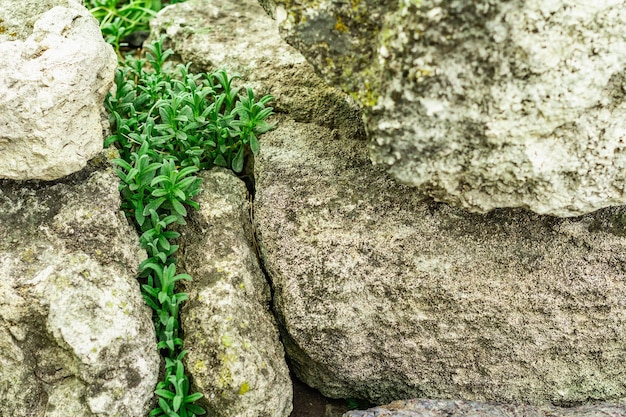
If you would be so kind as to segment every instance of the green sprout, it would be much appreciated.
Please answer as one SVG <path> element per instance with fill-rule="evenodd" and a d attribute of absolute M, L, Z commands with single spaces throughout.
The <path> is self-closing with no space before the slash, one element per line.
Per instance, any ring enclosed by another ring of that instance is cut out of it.
<path fill-rule="evenodd" d="M 193 403 L 202 397 L 202 393 L 190 393 L 190 384 L 182 360 L 184 354 L 179 318 L 180 305 L 189 298 L 185 292 L 177 292 L 177 281 L 193 279 L 188 274 L 176 274 L 176 253 L 179 246 L 171 243 L 181 235 L 170 228 L 175 224 L 184 224 L 189 208 L 198 209 L 198 204 L 192 199 L 199 192 L 201 181 L 196 175 L 199 170 L 218 166 L 227 167 L 238 173 L 242 172 L 247 149 L 255 156 L 259 151 L 258 136 L 273 127 L 265 121 L 274 111 L 266 105 L 274 98 L 269 95 L 257 100 L 249 87 L 243 94 L 234 84 L 237 75 L 231 77 L 223 70 L 207 74 L 194 74 L 189 71 L 190 64 L 171 67 L 167 61 L 172 52 L 163 48 L 164 36 L 145 47 L 145 57 L 128 56 L 115 74 L 116 89 L 105 98 L 105 106 L 108 111 L 112 134 L 105 139 L 104 147 L 115 146 L 121 157 L 114 160 L 120 180 L 119 189 L 123 200 L 122 208 L 141 233 L 140 244 L 149 257 L 139 265 L 142 294 L 146 304 L 152 308 L 158 346 L 165 358 L 166 366 L 164 378 L 157 386 L 158 406 L 148 414 L 152 417 L 192 417 L 205 414 L 205 410 Z"/>

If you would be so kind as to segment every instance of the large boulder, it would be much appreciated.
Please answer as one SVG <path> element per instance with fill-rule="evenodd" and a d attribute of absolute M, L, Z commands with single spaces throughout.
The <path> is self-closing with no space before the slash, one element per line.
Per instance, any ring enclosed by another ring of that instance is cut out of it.
<path fill-rule="evenodd" d="M 102 156 L 84 170 L 54 184 L 0 180 L 0 416 L 23 417 L 39 416 L 58 417 L 145 417 L 158 377 L 160 360 L 150 310 L 145 306 L 135 277 L 139 263 L 145 255 L 140 249 L 136 233 L 119 209 L 118 177 Z"/>
<path fill-rule="evenodd" d="M 213 417 L 288 417 L 292 409 L 292 389 L 290 377 L 275 321 L 270 311 L 270 288 L 261 270 L 253 245 L 253 232 L 250 220 L 250 208 L 245 184 L 231 172 L 221 169 L 200 174 L 203 180 L 202 190 L 197 199 L 201 209 L 190 214 L 187 225 L 181 230 L 179 265 L 194 278 L 192 282 L 186 282 L 185 289 L 190 297 L 181 310 L 181 321 L 184 332 L 184 345 L 188 353 L 185 358 L 186 367 L 194 384 L 194 390 L 205 394 L 201 402 Z"/>
<path fill-rule="evenodd" d="M 623 35 L 626 24 L 626 0 L 614 0 L 609 2 L 520 0 L 445 1 L 441 0 L 365 1 L 315 1 L 259 0 L 279 21 L 283 37 L 300 51 L 325 79 L 352 94 L 364 107 L 374 163 L 382 164 L 393 177 L 436 199 L 482 213 L 498 207 L 524 207 L 541 214 L 573 216 L 626 202 L 626 41 Z"/>
<path fill-rule="evenodd" d="M 49 0 L 38 2 L 18 0 L 0 0 L 0 167 L 0 178 L 53 180 L 78 171 L 102 149 L 102 131 L 101 114 L 104 97 L 112 85 L 117 59 L 112 47 L 103 40 L 98 23 L 81 3 L 71 0 Z"/>
<path fill-rule="evenodd" d="M 275 130 L 264 134 L 256 164 L 255 222 L 261 255 L 274 287 L 274 304 L 283 333 L 283 342 L 297 376 L 329 397 L 364 398 L 379 404 L 402 398 L 442 398 L 540 404 L 573 404 L 593 400 L 611 400 L 626 397 L 626 305 L 623 298 L 626 291 L 626 233 L 624 208 L 609 208 L 578 218 L 564 219 L 538 215 L 519 209 L 499 209 L 486 214 L 474 214 L 416 195 L 410 187 L 399 185 L 379 167 L 372 167 L 361 140 L 334 138 L 328 128 L 283 119 Z"/>

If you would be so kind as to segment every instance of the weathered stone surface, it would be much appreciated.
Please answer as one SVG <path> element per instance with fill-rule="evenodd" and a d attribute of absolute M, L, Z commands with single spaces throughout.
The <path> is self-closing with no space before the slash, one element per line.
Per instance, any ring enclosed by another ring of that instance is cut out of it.
<path fill-rule="evenodd" d="M 112 85 L 117 60 L 112 48 L 102 38 L 98 23 L 80 3 L 71 0 L 43 1 L 0 0 L 0 167 L 0 178 L 54 180 L 79 170 L 102 149 L 102 136 L 101 111 L 105 95 Z"/>
<path fill-rule="evenodd" d="M 167 45 L 173 49 L 183 62 L 193 62 L 195 70 L 208 71 L 224 68 L 231 74 L 238 73 L 243 77 L 243 84 L 252 87 L 259 98 L 266 94 L 272 94 L 276 99 L 270 104 L 278 112 L 289 113 L 291 117 L 299 121 L 312 121 L 328 127 L 341 136 L 365 136 L 364 129 L 356 103 L 338 89 L 329 86 L 316 74 L 300 53 L 286 43 L 279 35 L 276 22 L 269 18 L 255 0 L 214 0 L 208 2 L 201 0 L 191 0 L 168 7 L 161 11 L 152 23 L 152 37 L 156 38 L 165 33 L 168 37 Z"/>
<path fill-rule="evenodd" d="M 626 201 L 626 63 L 624 29 L 626 22 L 626 0 L 599 2 L 554 0 L 474 1 L 408 0 L 393 2 L 376 0 L 346 1 L 322 0 L 316 1 L 260 0 L 278 18 L 284 39 L 297 48 L 327 80 L 353 94 L 365 106 L 366 126 L 371 139 L 373 161 L 387 166 L 392 176 L 441 201 L 483 213 L 497 207 L 526 207 L 538 213 L 572 217 Z"/>
<path fill-rule="evenodd" d="M 329 129 L 282 119 L 276 130 L 264 134 L 256 166 L 255 222 L 262 256 L 274 286 L 274 300 L 285 347 L 297 376 L 329 397 L 369 399 L 379 404 L 402 398 L 443 398 L 537 404 L 571 404 L 594 400 L 609 401 L 626 396 L 626 339 L 626 273 L 626 230 L 623 222 L 624 208 L 609 208 L 583 217 L 567 219 L 536 215 L 521 209 L 499 209 L 487 214 L 476 214 L 417 197 L 410 187 L 398 185 L 378 167 L 372 167 L 361 141 L 332 138 Z"/>
<path fill-rule="evenodd" d="M 252 244 L 252 228 L 245 185 L 233 173 L 220 169 L 201 174 L 203 180 L 202 191 L 197 198 L 201 209 L 190 214 L 187 226 L 182 229 L 180 266 L 194 278 L 185 285 L 190 299 L 182 308 L 181 321 L 184 332 L 184 345 L 188 353 L 185 359 L 187 368 L 198 391 L 205 395 L 201 402 L 212 416 L 265 417 L 288 417 L 292 408 L 292 388 L 283 348 L 280 343 L 274 318 L 269 311 L 270 289 L 260 268 Z"/>
<path fill-rule="evenodd" d="M 0 417 L 52 416 L 57 417 L 145 417 L 158 378 L 159 360 L 150 311 L 144 304 L 135 277 L 142 254 L 136 233 L 119 210 L 120 201 L 117 176 L 103 157 L 97 158 L 102 166 L 90 165 L 82 171 L 54 184 L 33 182 L 0 181 Z"/>
<path fill-rule="evenodd" d="M 461 401 L 439 400 L 407 400 L 405 401 L 397 401 L 386 406 L 377 407 L 364 411 L 355 410 L 345 413 L 343 417 L 447 417 L 451 416 L 458 417 L 622 417 L 626 415 L 626 407 L 608 404 L 591 405 L 569 408 L 565 408 L 546 406 L 538 407 L 506 405 Z"/>

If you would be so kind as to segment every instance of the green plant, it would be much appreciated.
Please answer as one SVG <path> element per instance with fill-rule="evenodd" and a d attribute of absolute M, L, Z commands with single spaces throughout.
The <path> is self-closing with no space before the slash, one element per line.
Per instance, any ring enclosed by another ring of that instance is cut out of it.
<path fill-rule="evenodd" d="M 166 5 L 181 2 L 185 0 L 171 0 L 167 1 L 155 0 L 86 0 L 85 5 L 90 11 L 93 16 L 99 21 L 101 30 L 106 41 L 112 45 L 118 54 L 125 38 L 134 33 L 142 31 L 149 31 L 149 22 L 156 14 L 160 10 Z"/>
<path fill-rule="evenodd" d="M 204 414 L 204 410 L 193 403 L 203 396 L 199 393 L 190 393 L 190 384 L 182 360 L 185 355 L 179 323 L 180 305 L 189 298 L 186 293 L 177 292 L 177 281 L 192 279 L 188 274 L 176 274 L 176 253 L 178 246 L 172 243 L 180 234 L 170 228 L 176 224 L 184 224 L 189 208 L 199 208 L 193 197 L 200 191 L 200 180 L 195 174 L 201 169 L 222 166 L 242 172 L 246 148 L 256 155 L 259 150 L 258 136 L 272 127 L 265 121 L 272 113 L 272 108 L 266 106 L 273 98 L 268 95 L 257 101 L 251 89 L 245 89 L 245 96 L 233 83 L 238 77 L 229 77 L 224 70 L 208 74 L 192 74 L 188 65 L 179 65 L 174 68 L 166 61 L 173 51 L 163 49 L 164 37 L 146 46 L 146 58 L 128 57 L 115 74 L 116 91 L 107 95 L 105 103 L 113 132 L 105 141 L 105 146 L 117 146 L 121 158 L 114 160 L 120 180 L 120 192 L 123 198 L 122 207 L 129 218 L 133 220 L 141 234 L 139 241 L 149 257 L 138 267 L 145 303 L 153 309 L 158 345 L 166 360 L 164 379 L 157 384 L 158 407 L 150 412 L 150 417 L 191 417 Z"/>
<path fill-rule="evenodd" d="M 202 170 L 216 165 L 230 168 L 239 173 L 243 168 L 244 152 L 247 145 L 254 154 L 258 154 L 259 146 L 257 136 L 269 130 L 271 126 L 265 120 L 272 112 L 272 108 L 265 105 L 274 98 L 268 95 L 257 101 L 251 89 L 247 89 L 245 95 L 239 95 L 239 89 L 233 86 L 233 82 L 238 76 L 229 77 L 224 70 L 202 75 L 189 73 L 189 65 L 179 64 L 171 73 L 165 66 L 172 51 L 163 51 L 163 38 L 147 46 L 146 59 L 128 57 L 124 67 L 117 70 L 115 78 L 116 92 L 107 97 L 106 104 L 115 133 L 106 139 L 105 146 L 116 143 L 125 161 L 129 158 L 132 151 L 147 142 L 147 151 L 155 161 L 165 154 L 170 155 L 179 167 L 194 166 Z"/>

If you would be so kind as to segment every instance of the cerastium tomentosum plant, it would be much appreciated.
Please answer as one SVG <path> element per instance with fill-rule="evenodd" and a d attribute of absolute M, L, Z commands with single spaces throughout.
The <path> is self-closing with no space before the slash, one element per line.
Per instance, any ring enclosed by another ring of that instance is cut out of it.
<path fill-rule="evenodd" d="M 165 376 L 157 385 L 158 407 L 150 412 L 150 417 L 192 417 L 206 413 L 201 407 L 193 403 L 202 397 L 202 393 L 190 393 L 190 382 L 184 371 L 183 358 L 186 352 L 183 348 L 179 318 L 180 305 L 187 300 L 187 293 L 177 292 L 177 281 L 192 279 L 188 274 L 176 274 L 176 252 L 179 247 L 172 242 L 181 235 L 170 227 L 175 224 L 184 224 L 189 208 L 199 208 L 193 198 L 200 190 L 200 179 L 195 175 L 199 170 L 217 166 L 228 167 L 239 174 L 243 169 L 245 152 L 248 147 L 255 156 L 259 150 L 258 136 L 272 128 L 266 121 L 273 108 L 265 106 L 273 99 L 269 95 L 257 100 L 249 87 L 243 94 L 232 83 L 238 76 L 230 77 L 223 70 L 208 74 L 192 74 L 187 64 L 171 68 L 167 60 L 173 51 L 163 49 L 164 37 L 146 47 L 146 58 L 127 57 L 122 67 L 117 69 L 115 77 L 116 90 L 107 96 L 105 103 L 109 113 L 113 133 L 105 141 L 105 146 L 115 145 L 121 156 L 116 161 L 124 210 L 141 232 L 140 243 L 149 256 L 138 268 L 144 300 L 153 310 L 159 350 L 165 355 Z"/>

